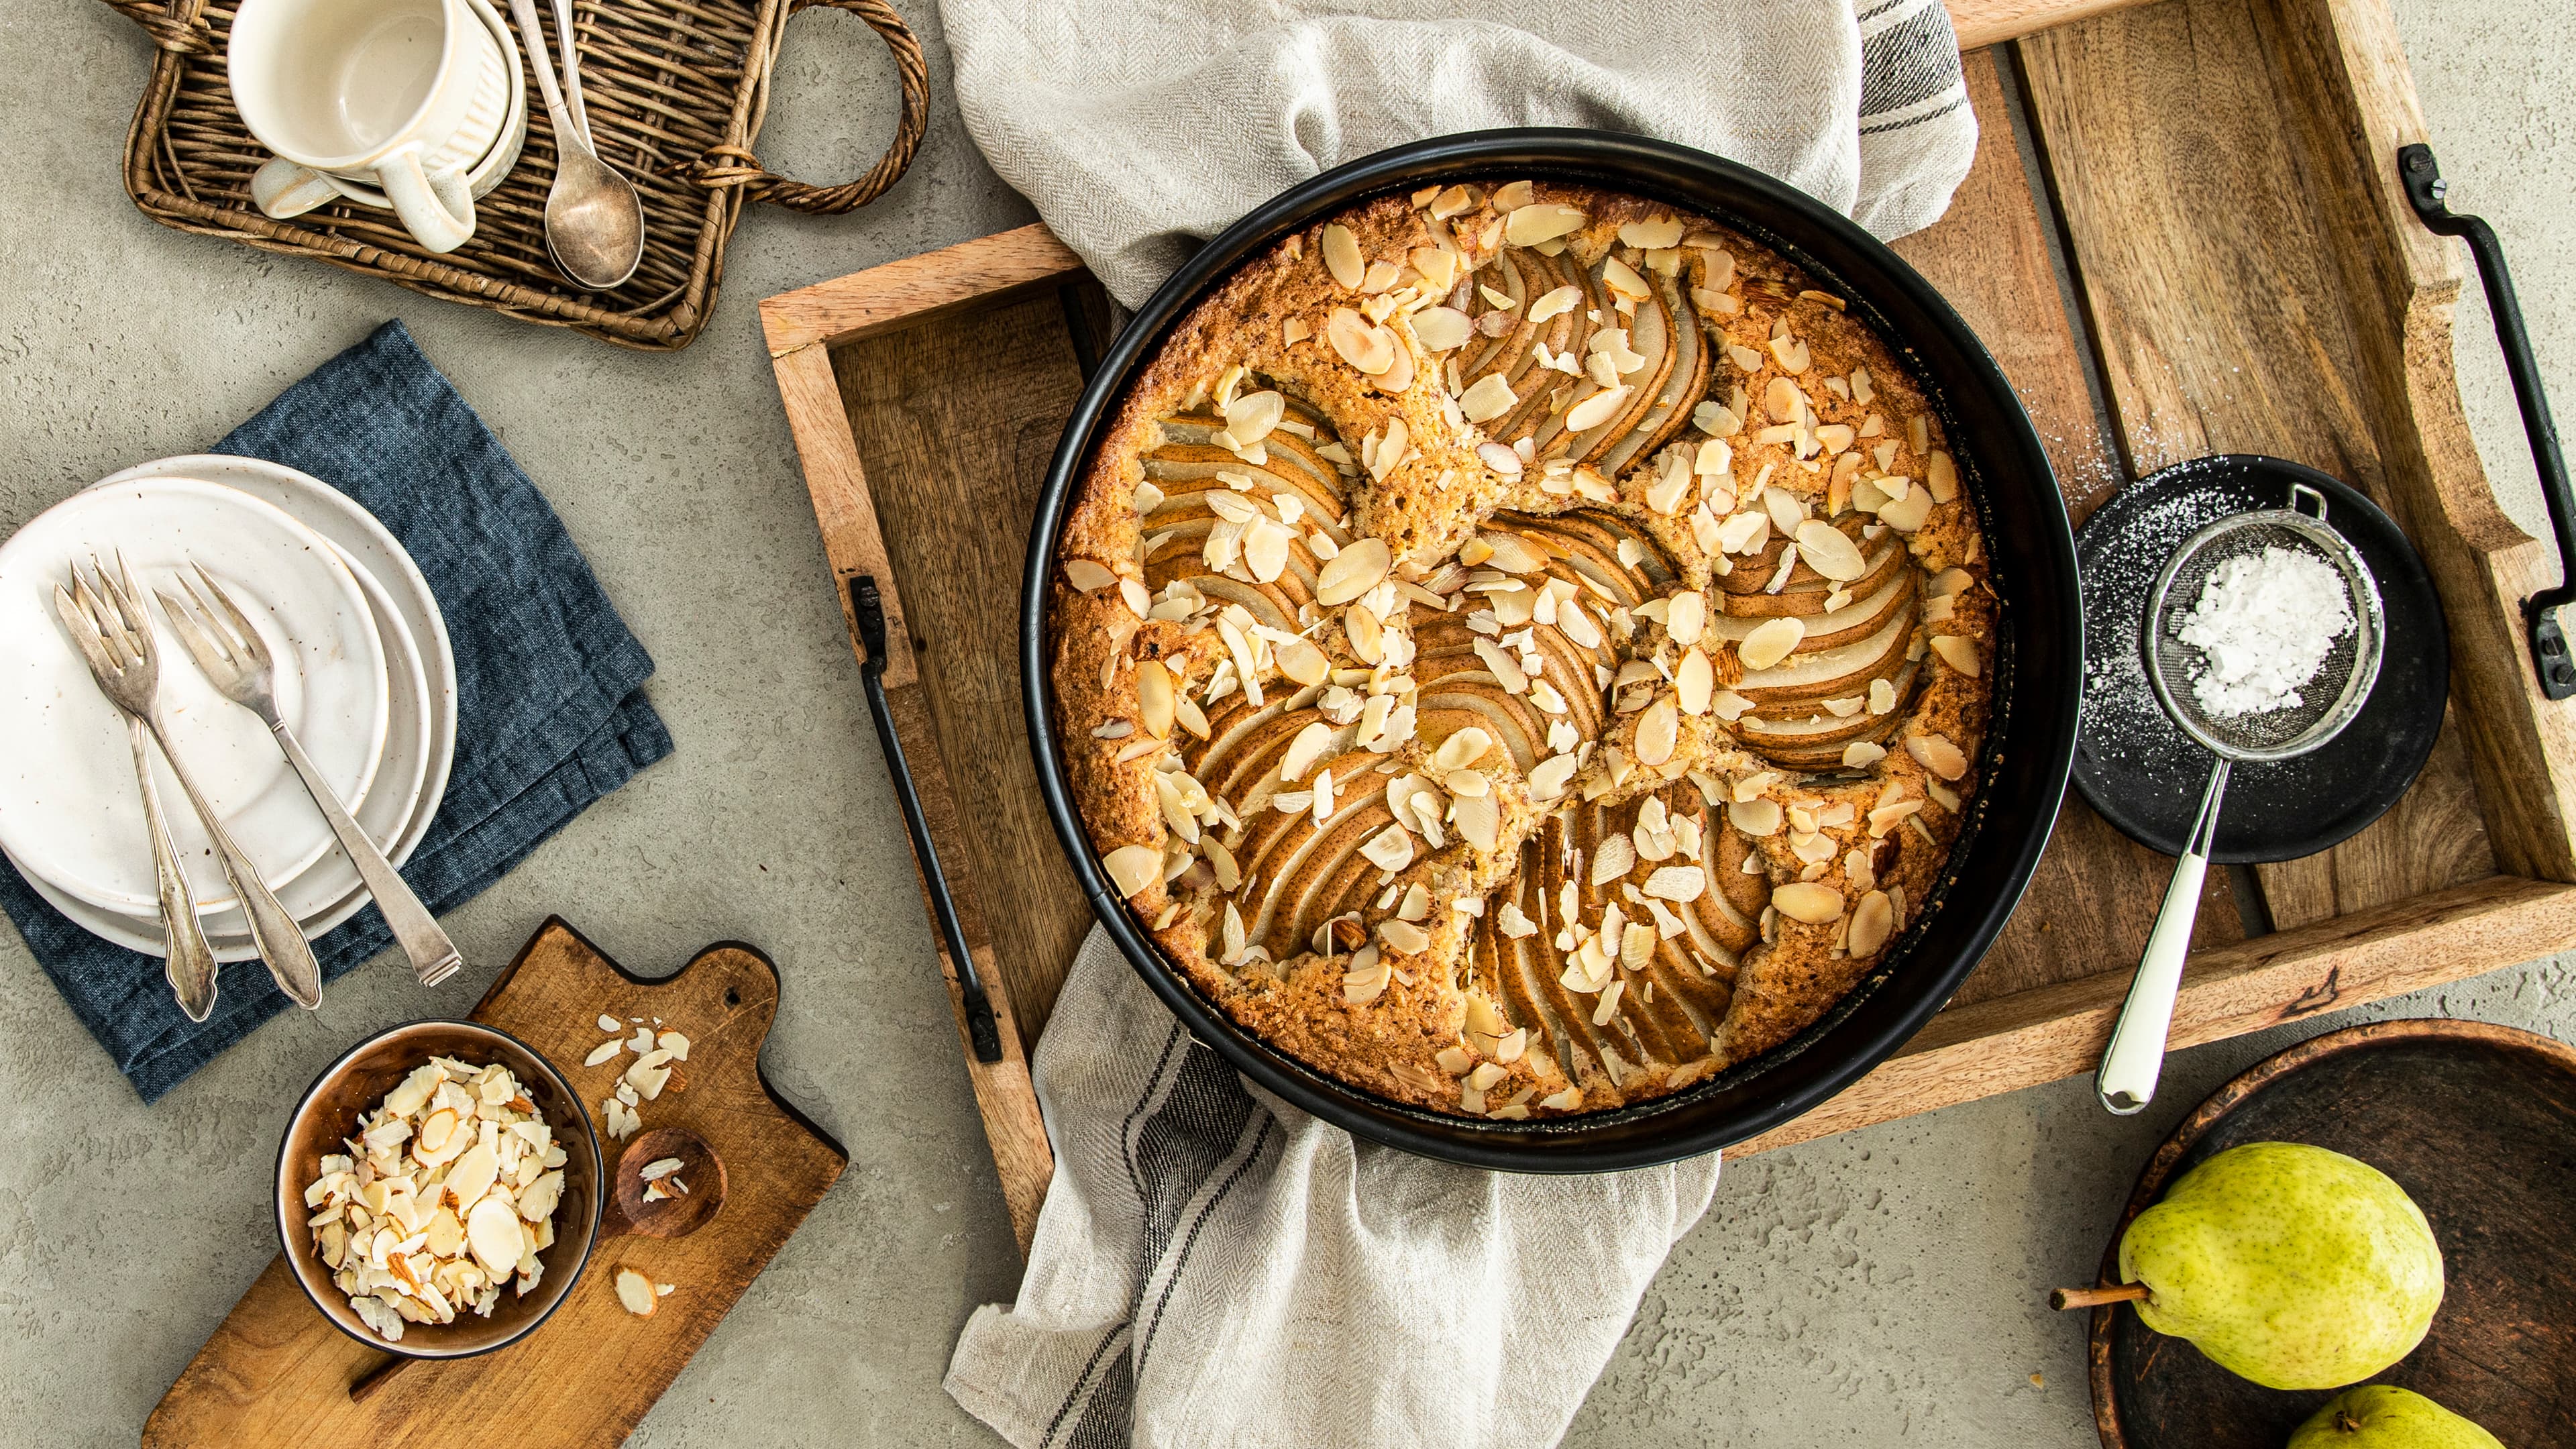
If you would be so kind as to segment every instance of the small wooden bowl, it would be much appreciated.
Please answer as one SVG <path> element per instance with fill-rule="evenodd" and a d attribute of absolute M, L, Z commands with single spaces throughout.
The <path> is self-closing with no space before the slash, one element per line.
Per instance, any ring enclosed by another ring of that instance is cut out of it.
<path fill-rule="evenodd" d="M 685 1129 L 665 1128 L 644 1132 L 625 1148 L 618 1160 L 603 1237 L 626 1233 L 663 1240 L 684 1237 L 711 1222 L 723 1204 L 727 1188 L 724 1164 L 701 1138 Z M 663 1179 L 664 1197 L 645 1201 L 644 1167 L 664 1159 L 678 1159 L 682 1165 Z M 686 1193 L 675 1193 L 669 1188 L 672 1178 L 687 1184 Z"/>
<path fill-rule="evenodd" d="M 335 1326 L 373 1349 L 410 1359 L 453 1359 L 491 1352 L 529 1334 L 563 1302 L 584 1270 L 597 1238 L 602 1208 L 600 1148 L 582 1100 L 550 1062 L 513 1036 L 494 1028 L 466 1021 L 430 1020 L 397 1027 L 358 1044 L 321 1074 L 298 1103 L 282 1135 L 276 1177 L 276 1219 L 286 1261 L 307 1296 Z M 564 1186 L 555 1217 L 555 1241 L 539 1254 L 545 1270 L 537 1288 L 524 1297 L 505 1287 L 489 1319 L 466 1313 L 449 1324 L 406 1324 L 402 1341 L 389 1343 L 359 1320 L 312 1245 L 303 1193 L 318 1177 L 321 1156 L 345 1151 L 343 1140 L 356 1134 L 358 1120 L 410 1073 L 433 1056 L 447 1056 L 480 1065 L 497 1060 L 509 1066 L 565 1151 Z"/>
<path fill-rule="evenodd" d="M 2406 1358 L 2369 1381 L 2409 1387 L 2478 1422 L 2508 1445 L 2576 1444 L 2576 1403 L 2564 1390 L 2576 1380 L 2576 1249 L 2564 1227 L 2576 1204 L 2576 1047 L 2512 1027 L 2449 1019 L 2399 1019 L 2347 1028 L 2300 1043 L 2248 1070 L 2200 1105 L 2149 1162 L 2103 1256 L 2102 1283 L 2117 1282 L 2118 1245 L 2131 1220 L 2162 1197 L 2168 1183 L 2226 1148 L 2254 1141 L 2302 1141 L 2357 1157 L 2390 1175 L 2423 1208 L 2445 1258 L 2445 1295 L 2426 1339 Z M 2093 1310 L 2090 1374 L 2097 1428 L 2105 1449 L 2274 1449 L 2337 1391 L 2279 1391 L 2256 1385 L 2221 1368 L 2184 1340 L 2156 1335 L 2128 1308 L 2113 1304 Z"/>

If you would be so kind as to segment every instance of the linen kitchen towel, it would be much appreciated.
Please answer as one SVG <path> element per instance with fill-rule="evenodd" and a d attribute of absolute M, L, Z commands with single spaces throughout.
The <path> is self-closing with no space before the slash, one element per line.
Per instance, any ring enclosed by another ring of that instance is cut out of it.
<path fill-rule="evenodd" d="M 1716 1155 L 1659 1168 L 1581 1177 L 1540 1177 L 1462 1169 L 1365 1143 L 1245 1084 L 1213 1051 L 1196 1043 L 1096 928 L 1077 955 L 1032 1066 L 1057 1164 L 1016 1305 L 979 1308 L 962 1334 L 945 1384 L 954 1399 L 1020 1449 L 1155 1449 L 1552 1444 L 1562 1435 L 1673 1243 L 1702 1216 L 1719 1175 Z"/>
<path fill-rule="evenodd" d="M 1977 125 L 1966 97 L 1955 36 L 1942 0 L 1593 0 L 1482 0 L 1469 19 L 1443 0 L 1267 0 L 1257 5 L 1186 0 L 940 0 L 962 116 L 980 150 L 1120 301 L 1134 308 L 1201 242 L 1289 185 L 1400 142 L 1484 128 L 1556 125 L 1638 133 L 1693 146 L 1773 174 L 1846 213 L 1884 239 L 1935 221 L 1973 161 Z"/>
<path fill-rule="evenodd" d="M 619 617 L 548 503 L 397 320 L 326 363 L 216 445 L 214 451 L 278 461 L 324 480 L 373 513 L 411 553 L 438 601 L 451 637 L 458 677 L 458 735 L 450 782 L 437 816 L 401 872 L 432 912 L 444 913 L 481 892 L 581 811 L 674 747 L 641 687 L 654 666 Z M 161 962 L 100 940 L 58 913 L 0 860 L 0 903 L 75 1012 L 146 1101 L 154 1100 L 288 1004 L 256 960 L 222 967 L 218 1002 L 207 1022 L 191 1024 L 173 1003 Z M 370 907 L 314 943 L 326 981 L 344 975 L 392 944 L 381 916 Z"/>

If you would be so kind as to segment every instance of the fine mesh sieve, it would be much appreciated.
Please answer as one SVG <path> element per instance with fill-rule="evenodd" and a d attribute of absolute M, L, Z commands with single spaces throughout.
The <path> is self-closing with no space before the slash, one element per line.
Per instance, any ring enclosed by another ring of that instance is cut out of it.
<path fill-rule="evenodd" d="M 2148 677 L 2161 704 L 2180 729 L 2214 754 L 2235 762 L 2279 760 L 2303 754 L 2333 739 L 2360 712 L 2376 679 L 2382 647 L 2382 616 L 2378 591 L 2365 563 L 2346 540 L 2324 524 L 2328 504 L 2322 494 L 2294 483 L 2288 507 L 2233 515 L 2208 525 L 2187 539 L 2163 568 L 2150 595 L 2141 628 Z M 2354 621 L 2353 629 L 2335 639 L 2315 677 L 2301 691 L 2297 705 L 2218 720 L 2205 713 L 2191 685 L 2206 656 L 2177 636 L 2211 573 L 2228 561 L 2269 547 L 2296 550 L 2328 563 L 2342 576 Z M 2316 517 L 2298 511 L 2301 500 L 2313 501 Z"/>
<path fill-rule="evenodd" d="M 2236 514 L 2211 523 L 2185 540 L 2159 573 L 2140 624 L 2145 671 L 2160 703 L 2179 729 L 2217 756 L 2192 833 L 2180 858 L 2096 1080 L 2097 1097 L 2114 1115 L 2132 1115 L 2147 1106 L 2159 1077 L 2173 1010 L 2230 770 L 2234 763 L 2278 761 L 2302 755 L 2329 742 L 2358 715 L 2378 677 L 2384 622 L 2377 586 L 2357 550 L 2324 522 L 2329 505 L 2322 492 L 2292 483 L 2286 507 Z M 2268 548 L 2295 549 L 2330 564 L 2343 581 L 2354 626 L 2333 641 L 2315 676 L 2300 689 L 2298 702 L 2278 709 L 2220 719 L 2207 714 L 2193 688 L 2193 675 L 2207 666 L 2204 652 L 2178 637 L 2207 580 L 2224 563 Z M 2300 510 L 2302 501 L 2314 504 L 2314 518 Z"/>

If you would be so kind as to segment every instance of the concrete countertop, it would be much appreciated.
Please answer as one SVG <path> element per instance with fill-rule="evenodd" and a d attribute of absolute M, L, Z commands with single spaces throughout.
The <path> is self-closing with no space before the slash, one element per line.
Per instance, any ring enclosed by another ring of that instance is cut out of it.
<path fill-rule="evenodd" d="M 935 7 L 903 5 L 932 60 L 933 126 L 910 175 L 877 205 L 842 220 L 755 209 L 736 236 L 716 317 L 681 357 L 643 356 L 151 224 L 121 194 L 118 157 L 151 54 L 138 30 L 101 5 L 59 0 L 0 19 L 0 125 L 18 160 L 0 175 L 0 535 L 94 478 L 143 459 L 199 450 L 318 363 L 398 315 L 545 490 L 661 669 L 651 688 L 679 751 L 582 816 L 506 880 L 445 919 L 472 966 L 435 993 L 385 961 L 335 984 L 319 1014 L 281 1017 L 147 1110 L 72 1017 L 13 932 L 0 932 L 0 1444 L 123 1444 L 275 1248 L 264 1199 L 277 1122 L 317 1069 L 363 1033 L 469 1003 L 547 914 L 560 912 L 634 971 L 658 975 L 722 938 L 754 941 L 778 960 L 787 999 L 766 1056 L 772 1080 L 851 1149 L 850 1171 L 711 1339 L 632 1440 L 636 1445 L 995 1444 L 938 1387 L 956 1331 L 974 1306 L 1011 1295 L 1019 1269 L 931 960 L 930 938 L 753 313 L 759 297 L 1033 220 L 979 158 L 957 122 Z M 1728 1169 L 1706 1218 L 1675 1252 L 1566 1442 L 2090 1446 L 2082 1326 L 2041 1306 L 2045 1286 L 2088 1279 L 2139 1164 L 2200 1095 L 2290 1038 L 2276 1033 L 2182 1053 L 2147 1116 L 2110 1120 L 2075 1080 L 1764 1155 Z M 2552 0 L 2399 0 L 2403 35 L 2455 202 L 2498 224 L 2563 407 L 2576 407 L 2576 140 L 2555 84 L 2576 58 Z M 853 175 L 891 134 L 892 65 L 858 21 L 841 15 L 793 25 L 761 153 L 775 169 L 819 181 Z M 2576 969 L 2549 959 L 2368 1009 L 2364 1016 L 2462 1014 L 2576 1038 Z M 2487 463 L 2533 520 L 2529 462 L 2473 286 L 2458 323 L 2466 394 Z"/>

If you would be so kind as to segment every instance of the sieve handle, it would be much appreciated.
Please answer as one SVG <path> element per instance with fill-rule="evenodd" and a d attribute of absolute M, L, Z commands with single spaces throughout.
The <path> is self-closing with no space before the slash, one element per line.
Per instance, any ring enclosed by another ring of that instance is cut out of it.
<path fill-rule="evenodd" d="M 2540 688 L 2548 700 L 2576 697 L 2576 667 L 2558 616 L 2559 606 L 2576 600 L 2576 505 L 2556 431 L 2509 273 L 2495 231 L 2481 218 L 2453 213 L 2445 205 L 2446 186 L 2430 148 L 2410 143 L 2396 153 L 2401 181 L 2411 206 L 2429 231 L 2466 240 L 2478 266 L 2495 330 L 2525 427 L 2562 564 L 2562 583 L 2524 600 L 2525 621 Z"/>
<path fill-rule="evenodd" d="M 2195 825 L 2172 878 L 2097 1075 L 2097 1096 L 2106 1110 L 2118 1116 L 2136 1115 L 2152 1100 L 2166 1052 L 2170 1028 L 2231 764 L 2222 756 L 2212 772 Z"/>

